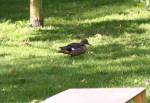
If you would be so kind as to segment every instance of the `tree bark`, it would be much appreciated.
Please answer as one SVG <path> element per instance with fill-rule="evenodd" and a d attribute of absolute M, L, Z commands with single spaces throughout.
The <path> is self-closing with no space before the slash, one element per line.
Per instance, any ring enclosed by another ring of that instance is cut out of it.
<path fill-rule="evenodd" d="M 33 28 L 34 27 L 43 27 L 44 23 L 43 25 L 43 21 L 42 8 L 42 0 L 30 0 L 30 22 Z"/>

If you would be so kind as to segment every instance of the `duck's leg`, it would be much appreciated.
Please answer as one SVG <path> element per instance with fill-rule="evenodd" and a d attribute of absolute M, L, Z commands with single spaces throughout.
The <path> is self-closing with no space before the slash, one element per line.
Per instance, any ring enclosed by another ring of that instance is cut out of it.
<path fill-rule="evenodd" d="M 71 53 L 70 55 L 71 59 L 73 56 Z"/>

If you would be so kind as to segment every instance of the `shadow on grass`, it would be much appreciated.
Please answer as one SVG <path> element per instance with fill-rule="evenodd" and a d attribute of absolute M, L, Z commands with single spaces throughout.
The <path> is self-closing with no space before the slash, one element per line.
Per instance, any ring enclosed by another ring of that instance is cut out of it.
<path fill-rule="evenodd" d="M 0 58 L 2 58 L 6 56 L 7 56 L 11 55 L 7 53 L 2 53 L 1 55 L 0 53 Z"/>
<path fill-rule="evenodd" d="M 6 100 L 1 99 L 1 102 L 5 102 L 7 101 L 11 102 L 15 101 L 19 102 L 23 101 L 26 102 L 30 102 L 34 99 L 43 99 L 69 88 L 80 88 L 113 87 L 123 87 L 130 86 L 132 87 L 145 86 L 144 81 L 145 77 L 149 76 L 150 72 L 149 67 L 150 69 L 149 60 L 145 55 L 150 55 L 149 50 L 137 49 L 131 48 L 133 49 L 126 49 L 125 45 L 119 44 L 113 44 L 107 45 L 98 46 L 92 49 L 93 54 L 86 53 L 86 54 L 77 57 L 71 58 L 66 56 L 58 55 L 56 57 L 52 56 L 37 56 L 12 60 L 13 64 L 6 63 L 0 64 L 0 68 L 9 70 L 4 73 L 0 75 L 0 88 L 2 88 L 0 93 L 1 97 Z M 127 60 L 115 62 L 115 60 L 124 58 L 128 57 L 129 59 L 133 54 L 138 56 L 142 58 L 131 58 L 133 60 Z M 134 82 L 134 79 L 142 79 L 142 81 Z"/>
<path fill-rule="evenodd" d="M 110 6 L 113 5 L 127 5 L 133 3 L 133 1 L 129 0 L 121 0 L 123 1 L 117 0 L 95 0 L 94 2 L 91 0 L 56 0 L 44 0 L 43 2 L 44 14 L 45 18 L 49 17 L 53 17 L 57 18 L 57 17 L 65 19 L 70 19 L 76 17 L 81 17 L 82 14 L 87 11 L 93 10 L 99 7 L 106 5 Z M 1 0 L 0 7 L 1 7 L 0 12 L 0 20 L 9 20 L 13 22 L 17 20 L 28 20 L 29 18 L 29 5 L 30 1 L 28 0 L 21 0 L 23 1 L 17 0 L 7 0 L 7 3 L 5 0 Z M 102 12 L 101 15 L 105 15 L 110 14 L 110 12 Z M 111 13 L 113 13 L 112 11 Z"/>
<path fill-rule="evenodd" d="M 105 59 L 112 60 L 110 59 L 114 60 L 124 58 L 131 58 L 129 57 L 133 58 L 132 57 L 136 59 L 136 57 L 144 57 L 146 54 L 147 56 L 150 55 L 149 49 L 140 49 L 139 47 L 133 48 L 128 48 L 126 44 L 126 46 L 121 44 L 109 44 L 111 45 L 106 45 L 98 46 L 94 48 L 92 48 L 92 54 L 93 56 L 91 57 L 95 59 L 93 60 L 107 60 Z M 132 46 L 134 46 L 137 44 L 132 44 Z M 146 45 L 149 46 L 150 44 Z M 132 40 L 131 42 L 133 42 Z"/>
<path fill-rule="evenodd" d="M 49 30 L 40 30 L 34 35 L 35 36 L 28 39 L 31 41 L 35 41 L 56 40 L 62 40 L 68 38 L 75 38 L 75 35 L 80 34 L 84 34 L 84 37 L 82 38 L 87 38 L 91 36 L 93 36 L 98 33 L 104 35 L 115 37 L 121 36 L 125 33 L 134 34 L 140 34 L 138 35 L 145 33 L 146 31 L 145 29 L 139 28 L 139 25 L 145 23 L 150 23 L 150 19 L 140 19 L 136 20 L 116 20 L 106 21 L 94 23 L 87 24 L 83 24 L 75 25 L 77 24 L 59 25 L 53 25 L 59 29 Z"/>
<path fill-rule="evenodd" d="M 0 21 L 2 21 L 9 20 L 13 22 L 13 21 L 20 20 L 25 20 L 23 19 L 27 20 L 29 16 L 29 0 L 21 0 L 23 1 L 17 0 L 7 0 L 7 3 L 5 0 L 1 0 L 0 3 L 1 1 L 0 5 L 1 9 L 0 10 Z"/>
<path fill-rule="evenodd" d="M 119 11 L 116 10 L 112 11 L 111 9 L 111 12 L 107 10 L 108 11 L 104 10 L 107 8 L 101 8 L 104 6 L 111 6 L 109 7 L 114 6 L 127 5 L 131 5 L 135 2 L 134 1 L 128 0 L 121 0 L 123 1 L 117 0 L 95 0 L 93 3 L 93 0 L 81 0 L 83 1 L 79 0 L 55 0 L 54 2 L 54 0 L 50 2 L 48 1 L 49 0 L 45 1 L 45 7 L 44 12 L 45 10 L 45 16 L 47 17 L 51 17 L 58 18 L 58 17 L 69 20 L 76 18 L 77 19 L 81 18 L 85 19 L 83 18 L 88 18 L 88 16 L 86 17 L 83 16 L 84 13 L 97 10 L 96 12 L 98 13 L 92 15 L 92 17 L 96 17 L 108 15 L 119 12 Z M 128 9 L 126 8 L 125 8 L 123 9 Z M 90 19 L 90 16 L 89 17 Z"/>

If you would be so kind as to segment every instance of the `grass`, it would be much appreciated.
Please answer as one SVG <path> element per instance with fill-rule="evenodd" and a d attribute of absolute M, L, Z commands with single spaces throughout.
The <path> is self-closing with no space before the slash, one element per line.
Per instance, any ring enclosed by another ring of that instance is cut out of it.
<path fill-rule="evenodd" d="M 50 96 L 69 88 L 84 88 L 89 87 L 93 88 L 108 87 L 146 87 L 147 91 L 148 100 L 150 100 L 150 86 L 145 84 L 145 80 L 150 80 L 150 51 L 150 17 L 150 13 L 144 7 L 138 6 L 131 0 L 95 0 L 93 3 L 93 0 L 44 0 L 45 27 L 41 29 L 34 29 L 28 26 L 29 20 L 28 22 L 29 1 L 25 0 L 1 0 L 0 7 L 1 7 L 0 12 L 0 103 L 29 103 L 35 101 L 40 101 Z M 82 38 L 87 38 L 92 45 L 88 47 L 88 52 L 83 55 L 71 58 L 72 57 L 57 53 L 57 48 L 71 42 L 81 41 L 75 37 L 80 34 Z"/>

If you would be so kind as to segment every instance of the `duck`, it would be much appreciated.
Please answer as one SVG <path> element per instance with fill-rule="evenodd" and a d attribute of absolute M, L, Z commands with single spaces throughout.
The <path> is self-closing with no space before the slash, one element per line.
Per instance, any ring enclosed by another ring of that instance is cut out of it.
<path fill-rule="evenodd" d="M 86 45 L 90 45 L 87 39 L 84 39 L 82 40 L 78 43 L 71 43 L 65 46 L 61 47 L 58 48 L 60 48 L 59 53 L 67 54 L 71 56 L 77 56 L 86 52 L 87 48 L 86 49 Z"/>

